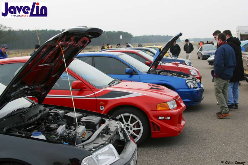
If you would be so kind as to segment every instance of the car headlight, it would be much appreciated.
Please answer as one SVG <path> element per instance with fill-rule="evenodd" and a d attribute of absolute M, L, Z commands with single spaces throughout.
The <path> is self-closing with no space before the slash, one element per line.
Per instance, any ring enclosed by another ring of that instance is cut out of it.
<path fill-rule="evenodd" d="M 198 86 L 197 81 L 191 80 L 186 80 L 186 84 L 187 84 L 189 88 L 198 88 Z"/>
<path fill-rule="evenodd" d="M 191 69 L 190 72 L 190 74 L 194 76 L 198 75 L 197 71 L 195 69 Z"/>
<path fill-rule="evenodd" d="M 120 159 L 120 157 L 116 150 L 112 144 L 109 144 L 104 147 L 96 151 L 91 155 L 83 159 L 81 165 L 108 165 L 113 163 L 119 159 Z"/>
<path fill-rule="evenodd" d="M 175 100 L 173 100 L 171 101 L 157 104 L 157 110 L 171 110 L 177 108 L 177 104 Z"/>

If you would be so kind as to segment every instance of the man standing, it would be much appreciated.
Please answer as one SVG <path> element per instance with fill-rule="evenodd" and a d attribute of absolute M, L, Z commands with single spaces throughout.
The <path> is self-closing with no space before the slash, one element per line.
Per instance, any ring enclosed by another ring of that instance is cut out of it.
<path fill-rule="evenodd" d="M 187 38 L 185 41 L 184 50 L 186 53 L 186 59 L 190 59 L 190 53 L 194 50 L 193 46 L 189 41 Z"/>
<path fill-rule="evenodd" d="M 3 59 L 8 57 L 7 52 L 8 46 L 6 44 L 2 44 L 0 48 L 0 59 Z"/>
<path fill-rule="evenodd" d="M 173 45 L 170 49 L 171 54 L 172 52 L 172 57 L 178 58 L 179 55 L 181 50 L 179 46 L 176 42 L 177 41 L 174 41 Z"/>
<path fill-rule="evenodd" d="M 233 48 L 235 52 L 236 62 L 236 66 L 232 77 L 229 83 L 228 92 L 228 107 L 231 109 L 238 109 L 239 97 L 239 81 L 243 80 L 244 76 L 244 71 L 242 57 L 241 47 L 241 43 L 238 38 L 232 36 L 232 34 L 230 30 L 226 30 L 222 32 L 226 35 L 227 41 L 227 43 Z"/>
<path fill-rule="evenodd" d="M 217 116 L 220 120 L 229 116 L 229 109 L 227 104 L 228 94 L 228 88 L 229 80 L 232 78 L 234 70 L 236 64 L 236 60 L 235 53 L 233 49 L 230 45 L 227 44 L 225 34 L 221 33 L 218 35 L 218 39 L 217 41 L 219 46 L 215 53 L 214 70 L 214 79 L 215 93 L 216 97 L 220 110 L 220 112 L 216 113 Z"/>

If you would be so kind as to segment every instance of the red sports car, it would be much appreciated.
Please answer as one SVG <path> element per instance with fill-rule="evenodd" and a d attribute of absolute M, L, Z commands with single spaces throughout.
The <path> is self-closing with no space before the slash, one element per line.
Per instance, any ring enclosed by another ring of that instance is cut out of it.
<path fill-rule="evenodd" d="M 202 77 L 199 71 L 194 67 L 181 64 L 178 62 L 174 62 L 170 63 L 164 63 L 159 65 L 158 68 L 158 69 L 163 70 L 174 71 L 178 72 L 182 72 L 190 75 L 195 77 L 200 80 L 201 80 Z M 140 61 L 144 63 L 149 66 L 151 65 L 153 61 L 153 57 L 143 52 L 138 50 L 121 49 L 117 49 L 115 50 L 107 50 L 105 51 L 112 52 L 121 52 L 127 54 Z"/>
<path fill-rule="evenodd" d="M 45 99 L 43 103 L 50 105 L 55 105 L 67 107 L 73 107 L 73 102 L 77 109 L 82 109 L 103 114 L 108 114 L 120 120 L 124 125 L 128 133 L 134 138 L 136 142 L 140 143 L 148 137 L 157 138 L 161 137 L 176 136 L 180 134 L 184 127 L 185 123 L 183 116 L 183 111 L 185 110 L 185 106 L 179 95 L 175 92 L 162 86 L 138 82 L 120 81 L 110 77 L 93 67 L 79 60 L 75 60 L 68 66 L 68 72 L 63 73 Z M 7 85 L 14 76 L 15 74 L 30 57 L 17 57 L 0 60 L 0 82 Z"/>

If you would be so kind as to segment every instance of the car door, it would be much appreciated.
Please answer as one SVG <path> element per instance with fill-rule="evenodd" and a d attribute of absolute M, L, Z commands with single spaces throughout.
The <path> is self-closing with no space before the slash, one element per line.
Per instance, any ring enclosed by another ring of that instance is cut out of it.
<path fill-rule="evenodd" d="M 48 94 L 44 101 L 44 104 L 55 105 L 69 107 L 73 107 L 72 97 L 73 96 L 74 103 L 76 108 L 81 109 L 92 111 L 96 111 L 96 100 L 95 95 L 92 91 L 90 87 L 85 84 L 82 90 L 74 90 L 70 91 L 70 87 L 72 84 L 72 82 L 77 80 L 80 81 L 71 75 L 64 72 L 60 77 L 53 87 L 51 91 Z M 71 96 L 71 92 L 72 92 L 72 96 Z"/>
<path fill-rule="evenodd" d="M 128 65 L 118 59 L 110 57 L 107 57 L 99 56 L 93 58 L 94 67 L 95 67 L 105 73 L 114 78 L 122 80 L 136 81 L 140 81 L 139 75 L 134 71 L 134 74 L 130 75 L 125 73 L 126 68 L 130 68 L 135 70 L 135 69 Z"/>

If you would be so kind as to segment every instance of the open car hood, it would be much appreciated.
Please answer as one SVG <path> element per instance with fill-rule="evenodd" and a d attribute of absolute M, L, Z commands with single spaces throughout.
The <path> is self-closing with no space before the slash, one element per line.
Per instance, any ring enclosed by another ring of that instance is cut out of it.
<path fill-rule="evenodd" d="M 149 74 L 152 70 L 156 70 L 159 64 L 163 58 L 164 56 L 173 44 L 175 40 L 176 41 L 182 34 L 183 33 L 179 33 L 179 34 L 170 39 L 167 43 L 162 49 L 160 52 L 158 51 L 154 58 L 154 60 L 148 71 Z"/>
<path fill-rule="evenodd" d="M 92 38 L 98 37 L 102 34 L 102 30 L 97 28 L 78 27 L 66 30 L 59 34 L 53 37 L 44 43 L 32 56 L 25 64 L 15 76 L 3 92 L 0 98 L 0 107 L 2 107 L 7 103 L 11 101 L 21 97 L 32 96 L 38 99 L 38 103 L 42 103 L 47 94 L 54 85 L 61 75 L 65 70 L 65 62 L 67 67 L 72 61 L 76 55 L 90 43 Z"/>

